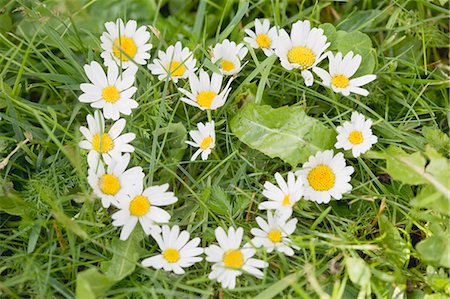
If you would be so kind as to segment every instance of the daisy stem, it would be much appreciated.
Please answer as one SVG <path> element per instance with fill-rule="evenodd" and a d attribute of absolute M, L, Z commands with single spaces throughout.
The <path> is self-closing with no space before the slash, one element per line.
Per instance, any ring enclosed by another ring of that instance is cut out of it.
<path fill-rule="evenodd" d="M 209 122 L 213 121 L 212 120 L 211 110 L 207 110 L 208 123 Z"/>

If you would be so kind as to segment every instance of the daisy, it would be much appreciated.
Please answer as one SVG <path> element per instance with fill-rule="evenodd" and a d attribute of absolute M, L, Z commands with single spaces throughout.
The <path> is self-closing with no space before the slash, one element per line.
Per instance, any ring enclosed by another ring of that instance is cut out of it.
<path fill-rule="evenodd" d="M 350 92 L 366 96 L 370 93 L 367 90 L 360 87 L 376 79 L 376 75 L 371 74 L 351 79 L 350 79 L 356 72 L 361 64 L 362 58 L 360 54 L 354 55 L 352 51 L 349 51 L 343 58 L 343 54 L 339 51 L 334 57 L 331 51 L 328 55 L 329 61 L 329 73 L 322 68 L 316 67 L 312 70 L 322 79 L 324 85 L 332 88 L 333 91 L 337 93 L 341 93 L 347 97 L 350 93 Z"/>
<path fill-rule="evenodd" d="M 353 112 L 351 116 L 351 122 L 346 121 L 342 126 L 337 127 L 337 132 L 339 133 L 337 137 L 337 141 L 335 145 L 336 149 L 342 148 L 346 150 L 352 149 L 352 153 L 355 158 L 360 156 L 360 154 L 367 152 L 371 148 L 373 144 L 377 143 L 377 137 L 373 135 L 371 129 L 372 121 L 371 119 L 365 120 L 365 116 L 357 112 Z"/>
<path fill-rule="evenodd" d="M 290 35 L 284 30 L 279 30 L 279 36 L 276 43 L 275 50 L 276 55 L 279 57 L 281 64 L 286 70 L 298 69 L 300 70 L 306 86 L 311 86 L 314 81 L 313 75 L 309 70 L 315 66 L 327 56 L 323 52 L 329 47 L 330 43 L 327 43 L 327 37 L 323 34 L 323 29 L 315 28 L 310 29 L 310 22 L 306 20 L 307 21 L 299 21 L 293 24 Z"/>
<path fill-rule="evenodd" d="M 277 211 L 277 215 L 284 218 L 288 218 L 291 216 L 293 207 L 297 201 L 299 201 L 303 195 L 303 179 L 300 177 L 295 178 L 294 172 L 289 172 L 287 183 L 278 172 L 275 174 L 275 178 L 278 185 L 278 187 L 271 183 L 266 181 L 264 185 L 264 191 L 261 193 L 270 200 L 266 201 L 259 204 L 259 209 L 268 210 L 273 210 Z"/>
<path fill-rule="evenodd" d="M 188 144 L 199 149 L 192 155 L 191 161 L 195 160 L 201 153 L 202 160 L 206 160 L 211 152 L 211 151 L 215 146 L 215 138 L 214 121 L 210 122 L 206 122 L 205 124 L 201 123 L 201 122 L 197 124 L 198 130 L 192 130 L 188 133 L 195 142 L 189 141 L 184 141 Z"/>
<path fill-rule="evenodd" d="M 187 78 L 189 74 L 194 72 L 197 68 L 196 67 L 196 60 L 193 56 L 193 53 L 186 47 L 182 48 L 181 42 L 177 42 L 174 46 L 169 46 L 165 52 L 161 51 L 158 52 L 158 58 L 153 60 L 153 64 L 148 65 L 149 70 L 151 71 L 153 75 L 158 75 L 158 80 L 165 80 L 168 76 L 172 79 L 174 83 L 177 83 L 179 78 Z"/>
<path fill-rule="evenodd" d="M 241 62 L 248 52 L 248 49 L 241 43 L 236 45 L 236 42 L 231 42 L 226 38 L 222 43 L 218 43 L 211 49 L 211 53 L 212 57 L 211 60 L 213 64 L 219 61 L 221 73 L 225 75 L 232 75 L 238 73 L 241 69 Z"/>
<path fill-rule="evenodd" d="M 88 124 L 88 128 L 81 126 L 80 130 L 86 139 L 80 142 L 79 145 L 82 149 L 90 150 L 89 155 L 94 155 L 97 159 L 101 154 L 105 162 L 109 164 L 113 158 L 120 159 L 121 153 L 134 152 L 134 147 L 128 143 L 135 139 L 135 134 L 131 133 L 121 134 L 126 124 L 126 119 L 118 119 L 111 127 L 107 134 L 105 131 L 105 125 L 103 116 L 100 111 L 96 110 L 94 113 L 94 117 L 91 115 L 87 115 L 86 119 Z"/>
<path fill-rule="evenodd" d="M 103 109 L 104 118 L 116 120 L 120 118 L 120 113 L 127 115 L 131 115 L 131 109 L 138 107 L 138 103 L 134 100 L 132 98 L 137 89 L 136 87 L 132 86 L 134 82 L 136 69 L 127 69 L 119 75 L 118 67 L 114 64 L 109 66 L 106 75 L 100 64 L 94 61 L 84 66 L 86 74 L 92 83 L 82 83 L 79 88 L 84 92 L 79 98 L 79 102 L 91 103 L 91 107 L 96 108 Z"/>
<path fill-rule="evenodd" d="M 171 271 L 177 274 L 184 274 L 185 272 L 184 268 L 189 267 L 203 259 L 204 258 L 198 256 L 204 252 L 203 248 L 198 247 L 201 239 L 197 237 L 189 241 L 190 234 L 186 231 L 180 231 L 179 226 L 175 225 L 171 229 L 166 224 L 162 228 L 162 234 L 155 231 L 151 232 L 152 237 L 157 243 L 161 251 L 161 254 L 147 258 L 142 261 L 142 265 L 146 267 L 152 267 L 156 269 L 160 269 L 162 268 L 166 271 Z"/>
<path fill-rule="evenodd" d="M 205 249 L 206 256 L 206 260 L 213 263 L 211 272 L 208 277 L 213 280 L 216 280 L 221 283 L 223 288 L 234 289 L 236 284 L 236 277 L 241 275 L 244 271 L 259 278 L 263 278 L 263 272 L 257 268 L 264 268 L 268 266 L 267 262 L 258 259 L 252 258 L 256 251 L 256 250 L 247 244 L 240 248 L 243 236 L 243 229 L 239 228 L 235 230 L 233 227 L 229 227 L 228 234 L 219 226 L 215 231 L 215 235 L 219 245 L 211 245 Z"/>
<path fill-rule="evenodd" d="M 134 167 L 127 170 L 130 159 L 130 154 L 127 153 L 117 159 L 112 159 L 105 170 L 105 166 L 101 160 L 97 159 L 93 156 L 88 156 L 88 163 L 89 167 L 88 174 L 88 182 L 96 195 L 101 198 L 102 204 L 104 208 L 108 208 L 112 204 L 117 206 L 119 199 L 124 198 L 129 191 L 129 189 L 137 185 L 141 185 L 143 182 L 144 174 L 141 167 Z"/>
<path fill-rule="evenodd" d="M 197 107 L 203 110 L 207 109 L 214 110 L 224 105 L 228 95 L 231 90 L 230 85 L 233 79 L 230 79 L 224 89 L 221 91 L 223 77 L 221 74 L 213 73 L 210 80 L 209 75 L 201 68 L 199 78 L 194 73 L 189 75 L 189 80 L 191 92 L 181 88 L 178 89 L 188 98 L 182 97 L 181 101 L 193 106 Z"/>
<path fill-rule="evenodd" d="M 143 184 L 137 184 L 127 190 L 124 196 L 120 198 L 117 204 L 119 211 L 112 215 L 113 223 L 114 226 L 123 226 L 120 237 L 121 240 L 126 240 L 129 236 L 137 223 L 139 221 L 145 233 L 150 234 L 152 230 L 160 231 L 160 227 L 156 225 L 162 223 L 167 223 L 171 217 L 169 213 L 159 207 L 175 203 L 177 199 L 172 192 L 167 192 L 170 185 L 166 184 L 159 186 L 153 186 L 143 189 Z"/>
<path fill-rule="evenodd" d="M 341 199 L 343 193 L 349 192 L 352 188 L 349 182 L 351 178 L 350 175 L 354 172 L 354 168 L 351 166 L 346 166 L 345 160 L 343 154 L 339 153 L 334 156 L 333 150 L 328 150 L 321 152 L 317 152 L 315 156 L 310 156 L 308 161 L 304 163 L 302 170 L 297 171 L 295 174 L 304 178 L 304 198 L 319 203 L 328 203 L 332 197 L 336 199 Z"/>
<path fill-rule="evenodd" d="M 119 17 L 114 24 L 114 22 L 109 22 L 105 23 L 105 28 L 108 30 L 101 35 L 101 46 L 104 51 L 100 54 L 104 61 L 105 65 L 117 64 L 118 65 L 125 69 L 136 64 L 144 65 L 146 64 L 146 60 L 150 58 L 149 52 L 153 45 L 148 42 L 150 38 L 150 33 L 146 30 L 146 26 L 137 27 L 137 22 L 134 20 L 130 20 L 124 25 L 123 21 Z"/>
<path fill-rule="evenodd" d="M 295 218 L 288 220 L 277 216 L 271 213 L 273 212 L 267 211 L 268 223 L 261 217 L 256 217 L 256 221 L 260 228 L 252 228 L 251 233 L 255 236 L 252 240 L 252 244 L 258 247 L 264 246 L 268 253 L 272 252 L 274 250 L 284 253 L 289 256 L 293 256 L 294 252 L 292 248 L 299 249 L 299 248 L 293 245 L 289 237 L 296 229 L 297 219 Z"/>
<path fill-rule="evenodd" d="M 277 29 L 275 26 L 270 29 L 270 23 L 268 19 L 263 19 L 262 22 L 258 19 L 255 19 L 254 23 L 255 25 L 255 31 L 248 29 L 244 30 L 249 37 L 244 37 L 244 41 L 254 48 L 261 48 L 266 56 L 271 56 L 274 52 L 275 45 L 277 36 Z"/>

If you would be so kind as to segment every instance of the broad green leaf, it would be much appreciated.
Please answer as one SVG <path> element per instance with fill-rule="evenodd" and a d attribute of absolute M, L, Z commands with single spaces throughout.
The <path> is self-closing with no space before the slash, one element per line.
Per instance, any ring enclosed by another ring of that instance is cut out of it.
<path fill-rule="evenodd" d="M 390 146 L 386 151 L 385 155 L 386 159 L 386 165 L 387 171 L 392 178 L 400 181 L 406 184 L 415 185 L 419 184 L 423 184 L 427 182 L 420 171 L 424 169 L 426 162 L 425 158 L 418 152 L 412 154 L 408 154 L 398 147 Z"/>
<path fill-rule="evenodd" d="M 440 234 L 436 234 L 420 242 L 416 246 L 416 250 L 418 251 L 425 261 L 441 266 L 450 267 L 450 256 L 449 252 L 450 244 L 450 235 L 447 231 Z"/>
<path fill-rule="evenodd" d="M 327 41 L 331 43 L 333 43 L 336 37 L 336 29 L 333 24 L 328 23 L 324 23 L 324 24 L 319 25 L 319 29 L 320 28 L 324 30 L 324 34 L 327 38 Z"/>
<path fill-rule="evenodd" d="M 357 11 L 340 23 L 338 27 L 342 30 L 349 32 L 352 32 L 356 30 L 361 30 L 368 26 L 373 27 L 373 25 L 378 23 L 384 19 L 388 15 L 383 13 L 381 10 L 375 9 L 365 10 Z"/>
<path fill-rule="evenodd" d="M 450 151 L 450 139 L 448 135 L 440 130 L 436 128 L 430 127 L 423 127 L 422 129 L 422 133 L 428 143 L 439 152 L 445 155 L 447 153 Z"/>
<path fill-rule="evenodd" d="M 397 266 L 401 268 L 405 263 L 409 261 L 410 256 L 410 252 L 408 247 L 398 231 L 386 216 L 382 215 L 379 219 L 378 224 L 379 222 L 380 233 L 385 236 L 382 244 L 385 248 L 384 252 Z"/>
<path fill-rule="evenodd" d="M 230 215 L 232 208 L 231 204 L 227 195 L 223 189 L 221 187 L 217 186 L 212 186 L 210 191 L 210 195 L 208 200 L 207 202 L 207 206 L 214 212 L 220 215 Z"/>
<path fill-rule="evenodd" d="M 76 283 L 76 299 L 94 299 L 98 297 L 103 295 L 115 282 L 105 275 L 99 272 L 97 268 L 91 268 L 82 272 L 78 273 Z"/>
<path fill-rule="evenodd" d="M 230 127 L 234 134 L 243 142 L 249 146 L 262 152 L 272 158 L 277 157 L 294 166 L 307 160 L 309 156 L 314 154 L 319 151 L 333 148 L 335 141 L 335 132 L 319 121 L 306 115 L 302 108 L 298 107 L 283 107 L 275 109 L 265 105 L 261 106 L 249 103 L 231 120 Z"/>
<path fill-rule="evenodd" d="M 347 272 L 351 281 L 356 284 L 362 286 L 366 286 L 370 281 L 371 273 L 369 268 L 362 258 L 357 258 L 353 257 L 350 257 L 346 258 L 346 266 Z"/>
<path fill-rule="evenodd" d="M 111 248 L 112 253 L 113 251 L 113 256 L 111 260 L 101 264 L 101 270 L 110 278 L 115 281 L 119 281 L 121 280 L 130 274 L 135 270 L 136 264 L 140 257 L 143 253 L 143 250 L 140 244 L 144 236 L 142 230 L 136 228 L 125 242 L 117 238 L 112 241 Z"/>
<path fill-rule="evenodd" d="M 261 293 L 254 297 L 254 299 L 268 299 L 276 297 L 287 288 L 292 285 L 298 282 L 298 278 L 301 276 L 302 272 L 300 271 L 295 273 L 294 273 L 287 276 L 281 279 L 268 287 L 262 292 Z"/>
<path fill-rule="evenodd" d="M 14 192 L 6 192 L 0 191 L 0 211 L 3 211 L 9 214 L 18 216 L 27 217 L 35 214 L 35 210 L 30 203 L 26 201 Z"/>

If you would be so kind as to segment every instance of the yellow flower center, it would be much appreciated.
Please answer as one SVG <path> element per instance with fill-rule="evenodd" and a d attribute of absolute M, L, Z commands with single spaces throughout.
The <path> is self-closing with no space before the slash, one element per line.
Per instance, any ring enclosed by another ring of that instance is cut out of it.
<path fill-rule="evenodd" d="M 92 141 L 92 146 L 95 151 L 103 153 L 106 153 L 110 151 L 114 148 L 114 142 L 110 136 L 106 133 L 102 133 L 101 138 L 99 133 L 98 133 L 93 136 Z"/>
<path fill-rule="evenodd" d="M 330 189 L 334 186 L 335 182 L 335 176 L 331 169 L 328 165 L 322 165 L 324 164 L 317 166 L 311 170 L 308 174 L 307 179 L 310 185 L 314 190 L 319 191 L 325 191 Z"/>
<path fill-rule="evenodd" d="M 297 46 L 288 51 L 288 60 L 290 63 L 294 63 L 300 65 L 300 69 L 302 70 L 306 69 L 310 67 L 314 64 L 315 60 L 315 55 L 311 49 L 301 46 Z"/>
<path fill-rule="evenodd" d="M 244 258 L 242 252 L 239 250 L 229 249 L 231 250 L 226 251 L 223 256 L 223 261 L 225 266 L 236 269 L 240 268 L 244 263 Z"/>
<path fill-rule="evenodd" d="M 292 204 L 290 202 L 290 195 L 285 195 L 282 201 L 282 205 L 285 206 Z"/>
<path fill-rule="evenodd" d="M 258 45 L 262 48 L 269 48 L 271 44 L 272 40 L 271 39 L 268 35 L 264 34 L 260 34 L 256 37 L 256 41 Z"/>
<path fill-rule="evenodd" d="M 113 195 L 117 194 L 121 187 L 120 181 L 119 180 L 115 175 L 109 174 L 104 174 L 99 180 L 99 187 L 102 192 L 103 193 L 109 195 Z"/>
<path fill-rule="evenodd" d="M 176 77 L 183 76 L 184 72 L 185 74 L 186 69 L 185 65 L 178 61 L 175 61 L 175 60 L 171 62 L 167 68 L 167 69 L 171 70 L 169 71 L 171 75 L 171 76 Z"/>
<path fill-rule="evenodd" d="M 215 92 L 211 91 L 202 91 L 204 92 L 200 92 L 197 96 L 197 103 L 202 107 L 206 108 L 210 108 L 213 100 L 217 95 Z"/>
<path fill-rule="evenodd" d="M 127 61 L 130 59 L 127 57 L 134 58 L 135 55 L 137 51 L 137 47 L 133 39 L 129 37 L 123 36 L 122 37 L 115 39 L 114 43 L 113 44 L 113 51 L 112 49 L 114 56 L 115 56 L 123 61 Z"/>
<path fill-rule="evenodd" d="M 103 87 L 102 93 L 102 97 L 106 102 L 113 103 L 117 102 L 117 101 L 120 97 L 120 93 L 118 89 L 114 86 L 111 85 L 104 88 Z"/>
<path fill-rule="evenodd" d="M 363 137 L 362 132 L 355 130 L 351 132 L 348 137 L 349 142 L 355 145 L 360 144 L 363 142 Z"/>
<path fill-rule="evenodd" d="M 223 70 L 227 72 L 232 71 L 235 67 L 233 63 L 234 62 L 232 62 L 228 60 L 222 59 L 221 62 L 221 66 Z"/>
<path fill-rule="evenodd" d="M 200 145 L 200 148 L 203 150 L 207 149 L 213 141 L 213 138 L 210 136 L 206 136 L 208 137 L 205 137 L 202 141 Z"/>
<path fill-rule="evenodd" d="M 274 229 L 272 229 L 268 234 L 268 238 L 271 242 L 276 243 L 280 242 L 282 238 L 282 234 L 280 230 Z"/>
<path fill-rule="evenodd" d="M 344 88 L 348 87 L 349 83 L 349 78 L 343 75 L 336 75 L 332 77 L 332 81 L 331 79 L 333 85 L 338 88 Z"/>
<path fill-rule="evenodd" d="M 174 248 L 167 248 L 163 253 L 163 257 L 170 263 L 174 263 L 178 261 L 180 259 L 180 255 L 178 250 Z"/>
<path fill-rule="evenodd" d="M 142 195 L 137 195 L 139 196 L 134 197 L 130 203 L 130 208 L 129 206 L 130 213 L 131 215 L 140 217 L 146 215 L 149 210 L 151 206 L 150 202 L 149 202 L 148 198 Z"/>

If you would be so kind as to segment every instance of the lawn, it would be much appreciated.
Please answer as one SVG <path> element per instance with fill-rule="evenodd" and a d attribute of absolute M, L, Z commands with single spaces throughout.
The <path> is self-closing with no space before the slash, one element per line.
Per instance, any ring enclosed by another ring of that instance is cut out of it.
<path fill-rule="evenodd" d="M 449 4 L 447 0 L 388 1 L 200 0 L 48 0 L 0 0 L 0 298 L 429 298 L 450 298 L 450 213 Z M 170 245 L 162 245 L 159 225 L 163 223 L 162 236 L 177 226 L 198 242 L 199 259 L 186 261 L 183 272 L 170 268 L 186 258 Z M 129 30 L 119 30 L 118 46 L 105 38 L 120 17 L 124 22 L 136 20 L 142 44 L 123 37 Z M 310 51 L 308 41 L 289 50 L 291 33 L 307 23 L 311 23 L 314 47 L 330 42 L 321 52 Z M 258 246 L 255 229 L 272 216 L 282 225 L 264 236 L 279 247 Z M 262 20 L 267 18 L 277 37 L 251 40 L 247 30 L 255 31 Z M 205 73 L 215 82 L 223 77 L 220 91 L 196 91 L 196 85 L 205 85 Z M 179 41 L 191 55 L 177 59 L 164 51 Z M 129 171 L 104 186 L 110 167 L 128 166 Z M 112 125 L 123 126 L 122 143 L 105 133 Z M 347 126 L 357 126 L 356 117 L 365 119 L 366 128 L 345 133 Z M 106 126 L 96 136 L 91 127 L 100 123 L 102 111 Z M 164 71 L 155 59 L 165 60 L 172 61 Z M 102 85 L 99 102 L 89 97 Z M 108 88 L 98 77 L 108 71 Z M 226 38 L 242 47 L 224 46 Z M 282 190 L 285 179 L 290 191 Z M 368 147 L 354 151 L 358 144 Z M 158 257 L 166 266 L 156 265 Z M 351 75 L 349 71 L 361 57 Z"/>

